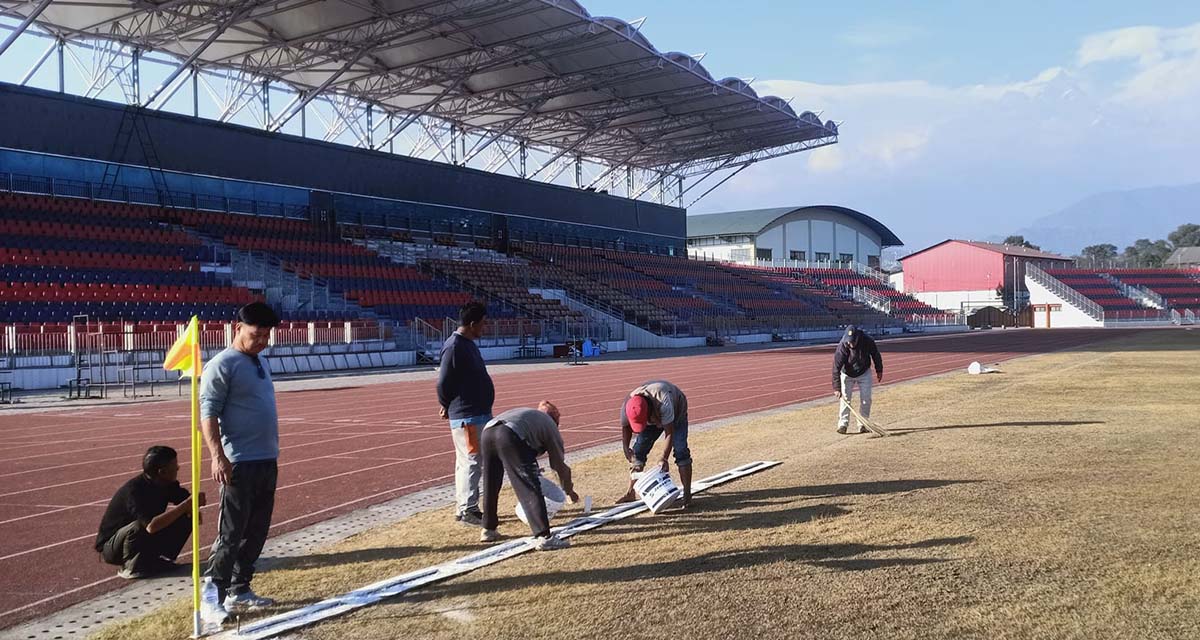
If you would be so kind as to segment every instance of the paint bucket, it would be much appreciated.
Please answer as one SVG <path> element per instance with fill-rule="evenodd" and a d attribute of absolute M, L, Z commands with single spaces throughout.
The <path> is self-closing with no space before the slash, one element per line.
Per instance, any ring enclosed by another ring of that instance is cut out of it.
<path fill-rule="evenodd" d="M 634 491 L 653 513 L 657 514 L 675 504 L 681 497 L 681 490 L 674 483 L 668 473 L 663 472 L 661 468 L 657 468 L 638 474 L 634 474 Z"/>
<path fill-rule="evenodd" d="M 540 476 L 541 487 L 546 506 L 547 516 L 547 520 L 552 519 L 557 512 L 562 508 L 566 501 L 566 496 L 564 491 L 556 484 L 544 476 Z M 527 516 L 521 504 L 518 502 L 516 509 L 516 516 L 523 523 L 528 524 Z"/>

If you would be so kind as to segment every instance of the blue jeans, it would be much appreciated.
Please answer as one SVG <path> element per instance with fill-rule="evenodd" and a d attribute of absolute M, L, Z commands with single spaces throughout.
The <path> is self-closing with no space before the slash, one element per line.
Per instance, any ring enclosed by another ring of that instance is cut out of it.
<path fill-rule="evenodd" d="M 490 414 L 466 418 L 449 420 L 455 453 L 456 514 L 460 515 L 467 512 L 479 513 L 479 501 L 481 470 L 479 451 L 479 437 L 485 425 L 493 418 Z"/>
<path fill-rule="evenodd" d="M 688 430 L 688 420 L 686 398 L 676 409 L 676 419 L 672 439 L 673 453 L 676 466 L 691 466 L 692 460 L 687 440 Z M 632 471 L 639 472 L 644 470 L 648 456 L 654 444 L 665 431 L 659 426 L 648 424 L 642 432 L 636 434 L 631 447 L 634 459 Z"/>

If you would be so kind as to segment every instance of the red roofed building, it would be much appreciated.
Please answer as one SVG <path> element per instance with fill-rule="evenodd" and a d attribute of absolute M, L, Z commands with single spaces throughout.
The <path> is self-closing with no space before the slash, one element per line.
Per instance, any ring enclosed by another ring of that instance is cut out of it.
<path fill-rule="evenodd" d="M 1073 262 L 1069 258 L 1020 246 L 950 239 L 901 258 L 902 272 L 892 283 L 897 288 L 934 307 L 945 310 L 966 311 L 988 305 L 1013 305 L 1012 291 L 1016 292 L 1016 306 L 1020 306 L 1029 296 L 1024 281 L 1025 265 L 1031 263 L 1043 268 L 1059 268 L 1068 266 Z M 997 293 L 998 288 L 1008 292 L 1003 298 Z"/>

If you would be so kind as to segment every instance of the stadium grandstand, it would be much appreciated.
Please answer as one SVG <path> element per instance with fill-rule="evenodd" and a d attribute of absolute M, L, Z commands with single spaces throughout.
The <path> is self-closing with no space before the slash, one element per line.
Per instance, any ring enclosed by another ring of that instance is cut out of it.
<path fill-rule="evenodd" d="M 631 23 L 590 14 L 574 2 L 468 0 L 441 3 L 245 2 L 202 8 L 116 3 L 83 7 L 50 1 L 10 4 L 2 21 L 0 101 L 0 364 L 17 388 L 65 387 L 82 394 L 117 383 L 136 394 L 138 383 L 165 381 L 155 365 L 189 316 L 200 315 L 206 349 L 225 346 L 235 308 L 262 299 L 284 315 L 271 350 L 285 372 L 392 366 L 427 361 L 452 326 L 456 308 L 469 299 L 485 300 L 494 320 L 484 341 L 488 358 L 550 356 L 587 339 L 609 350 L 832 336 L 849 322 L 884 332 L 957 321 L 890 288 L 877 267 L 879 248 L 899 242 L 889 230 L 863 214 L 836 207 L 777 209 L 764 224 L 784 233 L 799 220 L 834 216 L 853 231 L 855 252 L 816 263 L 689 259 L 686 208 L 756 162 L 837 143 L 838 125 L 772 96 L 759 96 L 745 80 L 710 76 L 697 56 L 658 51 Z"/>
<path fill-rule="evenodd" d="M 1103 269 L 1064 267 L 1042 269 L 1030 264 L 1025 273 L 1026 285 L 1029 289 L 1034 327 L 1080 327 L 1148 325 L 1194 325 L 1200 309 L 1200 271 L 1195 269 L 1147 268 L 1107 268 Z"/>

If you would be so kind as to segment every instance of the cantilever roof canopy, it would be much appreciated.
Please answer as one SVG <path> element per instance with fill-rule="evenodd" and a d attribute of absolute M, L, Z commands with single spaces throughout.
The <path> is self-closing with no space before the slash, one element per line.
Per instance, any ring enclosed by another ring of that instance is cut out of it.
<path fill-rule="evenodd" d="M 168 53 L 191 65 L 226 69 L 289 84 L 302 93 L 289 109 L 311 97 L 334 94 L 359 98 L 402 117 L 433 116 L 459 124 L 464 130 L 511 137 L 612 164 L 687 174 L 690 164 L 719 157 L 734 163 L 752 153 L 754 161 L 836 142 L 837 126 L 809 112 L 796 113 L 783 99 L 759 96 L 742 79 L 714 79 L 695 58 L 681 53 L 659 51 L 633 26 L 616 18 L 594 17 L 573 0 L 2 0 L 6 14 L 34 18 L 39 27 L 65 39 L 112 39 L 140 50 Z"/>

